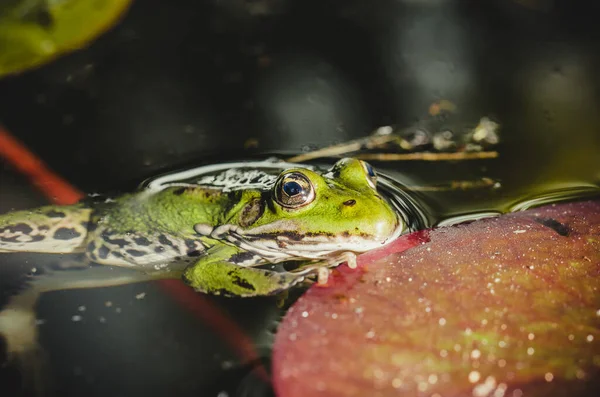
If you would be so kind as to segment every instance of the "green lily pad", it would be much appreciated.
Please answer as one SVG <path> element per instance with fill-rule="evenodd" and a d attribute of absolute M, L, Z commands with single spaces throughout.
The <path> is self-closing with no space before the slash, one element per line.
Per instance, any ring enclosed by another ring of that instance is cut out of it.
<path fill-rule="evenodd" d="M 435 229 L 402 237 L 384 250 L 359 257 L 359 268 L 354 270 L 341 266 L 335 271 L 326 287 L 314 286 L 291 307 L 279 328 L 274 346 L 273 365 L 274 385 L 278 396 L 452 396 L 497 397 L 599 395 L 600 354 L 600 200 L 553 205 L 460 225 Z"/>
<path fill-rule="evenodd" d="M 39 1 L 10 0 L 0 4 L 0 73 L 0 77 L 16 73 L 45 64 L 60 55 L 81 48 L 112 26 L 125 11 L 132 0 L 87 0 Z"/>

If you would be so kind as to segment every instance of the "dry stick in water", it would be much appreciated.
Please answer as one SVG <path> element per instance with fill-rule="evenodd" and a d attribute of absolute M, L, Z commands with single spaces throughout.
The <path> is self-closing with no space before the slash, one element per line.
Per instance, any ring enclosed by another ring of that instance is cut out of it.
<path fill-rule="evenodd" d="M 386 135 L 374 136 L 327 147 L 325 148 L 305 153 L 294 156 L 287 159 L 288 162 L 300 162 L 325 157 L 329 157 L 339 155 L 343 155 L 352 152 L 358 151 L 362 149 L 372 149 L 397 139 L 397 136 L 390 134 Z"/>
<path fill-rule="evenodd" d="M 499 155 L 497 151 L 484 151 L 482 152 L 466 152 L 444 153 L 421 152 L 411 153 L 368 153 L 355 155 L 354 157 L 364 160 L 393 161 L 407 161 L 411 160 L 432 161 L 443 161 L 466 160 L 489 159 L 497 158 Z"/>

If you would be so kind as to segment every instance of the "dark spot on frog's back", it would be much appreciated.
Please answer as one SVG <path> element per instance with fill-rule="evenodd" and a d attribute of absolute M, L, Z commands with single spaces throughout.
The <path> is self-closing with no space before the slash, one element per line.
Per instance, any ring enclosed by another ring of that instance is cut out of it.
<path fill-rule="evenodd" d="M 197 257 L 201 255 L 203 253 L 199 249 L 196 241 L 192 239 L 186 239 L 185 242 L 186 248 L 187 246 L 187 251 L 186 255 L 189 257 Z"/>
<path fill-rule="evenodd" d="M 173 194 L 177 196 L 179 196 L 183 194 L 186 190 L 186 188 L 184 187 L 180 187 L 182 188 L 178 188 L 173 191 Z"/>
<path fill-rule="evenodd" d="M 228 275 L 231 279 L 232 284 L 236 285 L 242 288 L 246 289 L 250 291 L 255 291 L 256 289 L 251 283 L 239 276 L 235 270 L 232 270 L 227 273 Z"/>
<path fill-rule="evenodd" d="M 348 200 L 343 203 L 343 205 L 348 206 L 354 206 L 356 204 L 356 200 L 352 199 Z"/>
<path fill-rule="evenodd" d="M 239 219 L 240 226 L 247 227 L 251 225 L 259 219 L 262 215 L 264 211 L 264 205 L 263 201 L 259 198 L 255 198 L 246 205 L 241 212 Z"/>
<path fill-rule="evenodd" d="M 88 232 L 92 232 L 96 230 L 97 226 L 97 223 L 93 222 L 86 221 L 82 221 L 81 223 L 80 221 L 81 226 L 85 228 Z"/>
<path fill-rule="evenodd" d="M 123 248 L 130 245 L 130 241 L 127 240 L 122 238 L 111 238 L 111 236 L 115 234 L 113 231 L 104 231 L 101 236 L 102 238 L 106 243 L 118 246 L 119 248 Z"/>
<path fill-rule="evenodd" d="M 255 255 L 251 252 L 247 251 L 243 251 L 233 255 L 229 258 L 229 262 L 236 264 L 239 264 L 253 259 Z"/>
<path fill-rule="evenodd" d="M 158 238 L 159 243 L 164 246 L 169 246 L 173 248 L 175 248 L 175 246 L 172 241 L 170 241 L 164 234 L 160 234 Z"/>
<path fill-rule="evenodd" d="M 43 214 L 51 218 L 65 218 L 66 216 L 65 212 L 52 209 Z"/>
<path fill-rule="evenodd" d="M 127 252 L 126 253 L 134 257 L 140 257 L 146 255 L 146 252 L 138 250 L 133 249 L 129 249 L 125 251 Z"/>
<path fill-rule="evenodd" d="M 54 233 L 53 238 L 59 240 L 67 240 L 74 239 L 81 236 L 81 233 L 77 232 L 75 229 L 62 227 L 63 228 L 58 228 Z"/>
<path fill-rule="evenodd" d="M 149 246 L 152 244 L 150 240 L 149 241 L 146 237 L 140 236 L 134 238 L 134 241 L 137 245 L 142 246 Z"/>
<path fill-rule="evenodd" d="M 102 245 L 98 250 L 98 257 L 102 259 L 106 259 L 107 258 L 110 251 L 106 246 Z"/>
<path fill-rule="evenodd" d="M 31 233 L 33 230 L 30 226 L 24 223 L 16 223 L 18 224 L 11 225 L 5 226 L 7 227 L 0 228 L 0 232 L 6 231 L 6 230 L 10 232 L 11 233 L 18 233 L 27 235 Z"/>
<path fill-rule="evenodd" d="M 563 236 L 569 236 L 570 232 L 570 231 L 569 227 L 552 218 L 543 218 L 538 217 L 534 218 L 534 220 L 539 223 L 543 225 L 552 229 L 560 235 Z"/>

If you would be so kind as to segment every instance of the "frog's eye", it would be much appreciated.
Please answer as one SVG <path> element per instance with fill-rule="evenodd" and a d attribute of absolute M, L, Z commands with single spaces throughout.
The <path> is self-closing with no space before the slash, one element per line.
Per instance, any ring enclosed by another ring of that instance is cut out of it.
<path fill-rule="evenodd" d="M 286 208 L 297 208 L 311 203 L 315 197 L 314 189 L 311 183 L 307 177 L 301 173 L 297 172 L 290 172 L 281 176 L 275 185 L 274 196 L 277 203 Z"/>
<path fill-rule="evenodd" d="M 371 187 L 375 189 L 376 187 L 377 180 L 377 176 L 374 169 L 373 168 L 369 163 L 362 161 L 361 162 L 361 163 L 365 172 L 367 176 L 368 182 Z"/>

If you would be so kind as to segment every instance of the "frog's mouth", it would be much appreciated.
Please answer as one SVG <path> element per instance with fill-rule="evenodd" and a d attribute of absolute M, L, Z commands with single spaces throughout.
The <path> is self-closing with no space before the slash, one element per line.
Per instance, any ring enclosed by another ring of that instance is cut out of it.
<path fill-rule="evenodd" d="M 303 234 L 286 226 L 284 221 L 277 222 L 266 227 L 259 227 L 252 229 L 244 229 L 237 225 L 228 224 L 215 227 L 205 224 L 196 225 L 195 230 L 200 234 L 212 238 L 227 241 L 245 250 L 256 254 L 273 263 L 297 259 L 322 259 L 331 255 L 346 252 L 361 253 L 384 246 L 394 240 L 406 231 L 405 223 L 398 219 L 392 233 L 384 236 L 342 234 L 344 235 L 332 235 L 317 233 L 307 233 Z"/>

